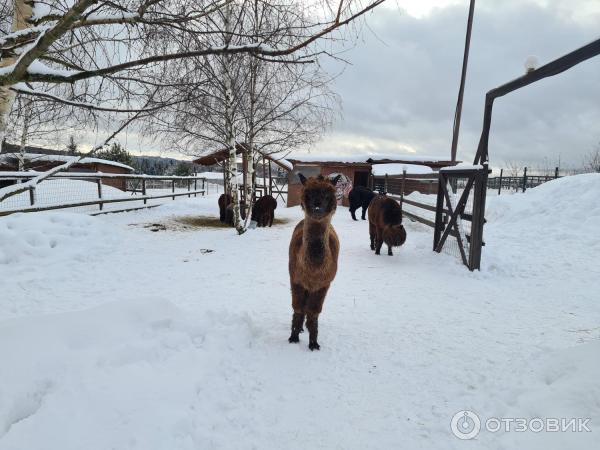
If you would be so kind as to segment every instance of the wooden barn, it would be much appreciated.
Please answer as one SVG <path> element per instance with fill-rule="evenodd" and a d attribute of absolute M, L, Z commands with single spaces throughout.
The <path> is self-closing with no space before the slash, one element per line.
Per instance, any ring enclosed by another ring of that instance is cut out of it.
<path fill-rule="evenodd" d="M 25 170 L 47 171 L 68 161 L 72 156 L 60 151 L 36 147 L 27 146 L 25 150 Z M 84 173 L 88 173 L 101 172 L 109 174 L 129 174 L 134 172 L 134 168 L 124 164 L 112 161 L 90 157 L 85 157 L 68 169 L 67 172 Z M 8 171 L 13 172 L 18 170 L 18 160 L 17 155 L 19 150 L 17 145 L 5 143 L 0 154 L 0 173 Z M 126 179 L 105 179 L 102 183 L 124 191 L 126 187 Z"/>
<path fill-rule="evenodd" d="M 259 197 L 265 194 L 271 195 L 275 198 L 285 199 L 284 195 L 287 194 L 281 175 L 283 173 L 283 180 L 287 179 L 287 172 L 292 169 L 292 165 L 286 160 L 281 158 L 277 155 L 270 155 L 257 150 L 256 151 L 259 157 L 256 165 L 254 175 L 256 178 L 256 195 Z M 224 162 L 228 160 L 230 151 L 226 148 L 206 153 L 192 161 L 193 163 L 201 166 L 212 167 L 216 165 L 222 167 Z M 240 187 L 241 198 L 244 199 L 244 194 L 243 185 L 245 185 L 248 174 L 247 148 L 246 144 L 236 144 L 236 155 L 238 155 L 237 170 L 242 176 Z"/>
<path fill-rule="evenodd" d="M 288 207 L 300 205 L 301 184 L 297 173 L 301 173 L 307 177 L 321 175 L 332 178 L 341 174 L 341 178 L 337 185 L 339 205 L 348 206 L 348 195 L 353 186 L 362 186 L 384 190 L 386 186 L 395 188 L 406 169 L 409 179 L 405 181 L 405 192 L 409 194 L 415 191 L 428 194 L 437 192 L 437 173 L 440 168 L 457 164 L 445 158 L 390 155 L 368 153 L 345 156 L 317 153 L 296 153 L 268 155 L 259 152 L 260 160 L 255 172 L 257 179 L 257 197 L 267 193 L 284 199 Z M 192 162 L 206 166 L 222 165 L 229 155 L 227 148 L 205 154 Z M 243 144 L 237 144 L 236 152 L 240 157 L 238 169 L 242 176 L 241 182 L 245 183 L 248 165 L 246 158 L 246 150 Z M 273 179 L 272 171 L 275 166 L 286 174 L 283 182 Z M 288 187 L 282 187 L 284 182 Z"/>
<path fill-rule="evenodd" d="M 437 192 L 437 184 L 433 186 L 440 168 L 454 165 L 458 162 L 452 162 L 444 158 L 417 157 L 393 155 L 369 155 L 369 154 L 346 156 L 330 156 L 318 154 L 290 155 L 286 158 L 293 166 L 288 177 L 288 192 L 287 207 L 300 205 L 301 184 L 297 175 L 301 173 L 306 176 L 314 176 L 321 175 L 332 178 L 339 174 L 343 175 L 337 185 L 339 203 L 344 206 L 348 206 L 348 194 L 354 186 L 362 186 L 381 189 L 383 187 L 376 184 L 379 179 L 383 180 L 387 177 L 390 183 L 402 176 L 403 168 L 407 169 L 407 175 L 410 175 L 410 182 L 406 183 L 407 193 L 415 191 L 426 193 Z"/>

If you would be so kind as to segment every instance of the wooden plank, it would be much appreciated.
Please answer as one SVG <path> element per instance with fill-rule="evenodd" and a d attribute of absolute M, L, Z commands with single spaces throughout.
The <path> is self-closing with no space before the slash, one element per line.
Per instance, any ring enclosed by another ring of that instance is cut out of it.
<path fill-rule="evenodd" d="M 138 197 L 126 197 L 114 199 L 108 199 L 79 202 L 68 203 L 57 205 L 41 206 L 17 209 L 3 210 L 5 211 L 0 210 L 0 216 L 4 216 L 21 212 L 26 213 L 70 208 L 96 205 L 101 202 L 104 204 L 113 203 L 136 201 L 159 199 L 163 198 L 184 196 L 189 194 L 185 192 L 183 193 L 173 193 L 165 195 Z M 193 193 L 201 193 L 204 191 L 191 192 Z"/>
<path fill-rule="evenodd" d="M 431 227 L 435 229 L 435 223 L 432 221 L 421 217 L 415 214 L 409 212 L 403 211 L 402 212 L 403 216 L 405 216 L 412 220 L 416 221 Z"/>

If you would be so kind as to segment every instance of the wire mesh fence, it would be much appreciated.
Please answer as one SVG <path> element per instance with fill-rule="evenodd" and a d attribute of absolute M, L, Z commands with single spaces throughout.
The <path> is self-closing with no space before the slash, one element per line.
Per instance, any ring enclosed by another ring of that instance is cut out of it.
<path fill-rule="evenodd" d="M 167 200 L 180 197 L 204 195 L 208 187 L 205 178 L 197 177 L 154 176 L 121 174 L 89 173 L 58 173 L 35 186 L 28 186 L 27 182 L 41 173 L 32 172 L 13 172 L 9 173 L 0 173 L 0 183 L 2 187 L 21 184 L 28 188 L 24 191 L 0 201 L 0 216 L 18 212 L 29 212 L 68 208 L 72 210 L 86 212 L 107 212 L 157 206 Z"/>

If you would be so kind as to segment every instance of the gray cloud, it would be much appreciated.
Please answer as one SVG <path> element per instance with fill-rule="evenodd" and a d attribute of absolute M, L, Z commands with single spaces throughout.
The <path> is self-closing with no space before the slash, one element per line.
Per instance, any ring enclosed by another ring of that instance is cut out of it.
<path fill-rule="evenodd" d="M 318 149 L 344 152 L 366 148 L 384 152 L 405 150 L 427 155 L 448 155 L 463 50 L 467 8 L 466 4 L 433 10 L 429 15 L 417 19 L 397 9 L 380 9 L 367 19 L 372 33 L 365 31 L 363 41 L 343 55 L 352 63 L 336 81 L 336 89 L 343 99 L 344 114 L 331 133 L 318 145 Z M 539 4 L 513 0 L 500 2 L 479 0 L 476 12 L 458 158 L 472 160 L 480 134 L 485 92 L 524 73 L 524 62 L 528 55 L 536 55 L 542 64 L 599 37 L 600 14 L 572 15 L 568 7 L 575 9 L 574 1 L 554 0 Z M 576 167 L 600 139 L 600 57 L 580 65 L 568 72 L 542 82 L 498 100 L 495 110 L 490 149 L 491 163 L 498 166 L 509 159 L 530 163 L 540 163 L 546 158 L 553 163 L 560 156 L 563 162 Z M 581 1 L 579 12 L 587 10 L 590 2 Z M 334 62 L 329 62 L 330 70 L 338 69 Z"/>

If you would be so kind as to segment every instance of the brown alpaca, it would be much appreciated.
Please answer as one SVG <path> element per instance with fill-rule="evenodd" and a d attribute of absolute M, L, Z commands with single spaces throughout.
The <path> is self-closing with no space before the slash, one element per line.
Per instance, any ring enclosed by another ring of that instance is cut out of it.
<path fill-rule="evenodd" d="M 275 199 L 270 195 L 264 195 L 257 200 L 253 207 L 251 219 L 257 222 L 257 227 L 271 227 L 273 223 L 274 217 L 274 211 L 277 207 L 277 203 Z"/>
<path fill-rule="evenodd" d="M 400 246 L 406 241 L 406 232 L 402 224 L 402 211 L 400 206 L 395 200 L 384 195 L 376 195 L 370 203 L 368 212 L 370 240 L 371 250 L 375 250 L 375 254 L 379 255 L 382 246 L 384 242 L 388 245 L 388 255 L 393 255 L 392 250 L 392 246 Z"/>
<path fill-rule="evenodd" d="M 234 225 L 234 204 L 232 200 L 225 208 L 225 217 L 223 222 L 233 227 Z M 246 212 L 245 203 L 242 199 L 240 202 L 240 214 L 241 220 L 245 220 L 246 217 L 245 210 Z"/>
<path fill-rule="evenodd" d="M 220 215 L 220 221 L 222 222 L 226 222 L 226 213 L 227 207 L 231 204 L 233 200 L 231 195 L 223 193 L 220 197 L 219 196 L 218 203 Z"/>
<path fill-rule="evenodd" d="M 339 249 L 339 242 L 336 232 L 330 223 L 337 206 L 335 186 L 340 177 L 330 181 L 321 176 L 307 179 L 302 174 L 298 174 L 303 185 L 301 204 L 305 217 L 294 229 L 289 248 L 289 268 L 292 297 L 293 316 L 289 343 L 299 343 L 299 333 L 303 331 L 303 325 L 306 316 L 306 324 L 309 334 L 309 347 L 311 351 L 320 349 L 317 339 L 318 331 L 318 317 L 321 312 L 324 300 L 330 285 L 336 274 Z"/>

